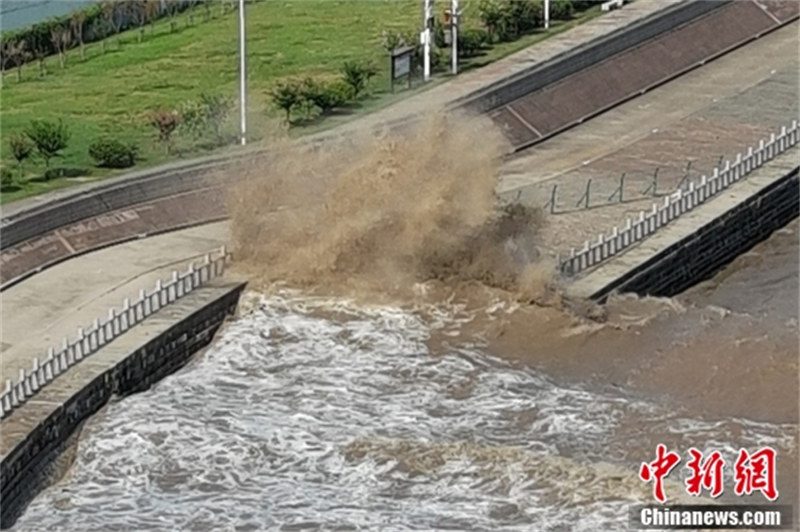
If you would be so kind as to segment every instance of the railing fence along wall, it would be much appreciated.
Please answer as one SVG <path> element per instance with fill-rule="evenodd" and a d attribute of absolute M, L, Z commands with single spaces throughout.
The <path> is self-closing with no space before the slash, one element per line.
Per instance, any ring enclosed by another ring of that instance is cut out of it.
<path fill-rule="evenodd" d="M 600 234 L 596 242 L 586 241 L 581 250 L 572 249 L 569 258 L 559 263 L 561 272 L 568 276 L 573 276 L 604 261 L 646 238 L 681 215 L 690 211 L 729 187 L 748 174 L 797 144 L 800 137 L 797 120 L 793 120 L 789 127 L 783 126 L 779 135 L 772 134 L 768 140 L 761 140 L 757 148 L 750 147 L 745 155 L 738 153 L 734 161 L 727 160 L 722 169 L 716 168 L 710 178 L 703 174 L 698 186 L 695 182 L 690 182 L 687 190 L 679 188 L 675 193 L 665 197 L 662 204 L 654 203 L 650 212 L 640 211 L 638 219 L 627 218 L 625 228 L 614 227 L 610 235 Z"/>
<path fill-rule="evenodd" d="M 149 293 L 142 289 L 137 300 L 133 303 L 126 297 L 121 310 L 109 309 L 107 320 L 96 319 L 88 331 L 83 328 L 78 329 L 77 338 L 71 342 L 65 337 L 61 349 L 57 352 L 51 347 L 44 362 L 34 359 L 31 371 L 20 369 L 18 381 L 14 384 L 10 379 L 6 379 L 4 392 L 0 397 L 0 419 L 4 419 L 14 410 L 30 399 L 41 389 L 69 369 L 160 309 L 188 294 L 210 280 L 223 275 L 226 264 L 230 262 L 231 256 L 224 247 L 220 251 L 220 256 L 212 259 L 212 253 L 206 255 L 202 264 L 196 266 L 192 262 L 186 272 L 173 271 L 171 279 L 165 283 L 158 279 L 154 290 Z"/>

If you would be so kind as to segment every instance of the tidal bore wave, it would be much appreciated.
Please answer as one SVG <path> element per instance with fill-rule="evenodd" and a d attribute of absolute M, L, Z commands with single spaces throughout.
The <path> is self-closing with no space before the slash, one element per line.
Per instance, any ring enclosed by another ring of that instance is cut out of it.
<path fill-rule="evenodd" d="M 355 305 L 342 300 L 314 299 L 284 292 L 260 299 L 225 330 L 216 343 L 189 366 L 146 391 L 113 404 L 89 422 L 80 441 L 74 465 L 66 477 L 39 495 L 16 524 L 14 530 L 611 530 L 626 529 L 628 504 L 652 500 L 652 488 L 634 477 L 640 462 L 652 455 L 657 443 L 666 443 L 682 452 L 692 446 L 720 449 L 732 460 L 736 446 L 773 445 L 780 454 L 793 451 L 793 426 L 746 421 L 697 419 L 622 392 L 560 386 L 535 370 L 516 367 L 489 355 L 481 345 L 467 344 L 430 354 L 427 342 L 431 334 L 459 330 L 464 317 L 440 310 L 422 319 L 417 313 L 393 307 Z M 667 496 L 679 496 L 683 487 L 670 483 Z"/>

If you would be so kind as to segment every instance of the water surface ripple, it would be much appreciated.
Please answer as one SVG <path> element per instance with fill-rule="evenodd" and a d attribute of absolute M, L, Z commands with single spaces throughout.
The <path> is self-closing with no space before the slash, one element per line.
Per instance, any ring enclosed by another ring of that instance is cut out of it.
<path fill-rule="evenodd" d="M 628 503 L 649 500 L 652 488 L 634 477 L 639 462 L 651 459 L 656 443 L 664 441 L 684 452 L 690 446 L 721 448 L 731 457 L 737 447 L 770 444 L 784 450 L 791 446 L 791 427 L 737 420 L 699 420 L 622 393 L 562 387 L 535 371 L 511 366 L 473 347 L 452 348 L 449 353 L 430 355 L 426 342 L 433 327 L 454 326 L 445 314 L 434 325 L 400 308 L 363 308 L 340 301 L 311 300 L 288 295 L 264 298 L 257 307 L 230 324 L 212 347 L 189 366 L 146 391 L 113 404 L 88 423 L 81 438 L 76 461 L 66 478 L 38 496 L 13 528 L 17 530 L 588 530 L 625 528 Z"/>

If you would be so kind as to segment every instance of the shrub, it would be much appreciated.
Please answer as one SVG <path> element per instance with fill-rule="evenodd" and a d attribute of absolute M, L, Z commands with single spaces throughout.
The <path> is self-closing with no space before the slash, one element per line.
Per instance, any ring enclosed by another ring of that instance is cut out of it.
<path fill-rule="evenodd" d="M 84 176 L 90 173 L 86 168 L 65 168 L 61 167 L 59 168 L 52 168 L 47 170 L 44 174 L 44 180 L 50 180 L 56 178 L 72 178 Z"/>
<path fill-rule="evenodd" d="M 95 160 L 97 166 L 109 168 L 128 168 L 135 164 L 138 153 L 138 147 L 132 143 L 125 143 L 119 140 L 110 138 L 103 138 L 97 140 L 91 144 L 88 150 L 89 155 Z"/>
<path fill-rule="evenodd" d="M 11 149 L 13 157 L 17 160 L 19 172 L 21 177 L 23 173 L 23 167 L 24 161 L 28 159 L 32 154 L 34 147 L 29 138 L 23 135 L 16 135 L 9 138 L 9 145 Z"/>
<path fill-rule="evenodd" d="M 11 187 L 15 185 L 15 181 L 13 173 L 10 168 L 4 167 L 0 167 L 0 186 L 3 188 Z"/>
<path fill-rule="evenodd" d="M 170 152 L 172 148 L 172 136 L 175 131 L 181 122 L 181 115 L 176 110 L 159 109 L 149 114 L 149 122 L 158 132 L 158 141 L 164 145 L 167 152 Z"/>
<path fill-rule="evenodd" d="M 504 5 L 503 11 L 504 15 L 502 40 L 512 40 L 517 38 L 522 34 L 529 32 L 543 24 L 543 7 L 541 2 L 537 0 L 507 0 Z"/>
<path fill-rule="evenodd" d="M 49 168 L 50 159 L 60 155 L 60 151 L 66 148 L 70 137 L 70 133 L 68 128 L 61 120 L 55 122 L 44 120 L 33 120 L 25 131 L 25 135 L 33 142 L 39 154 L 45 161 L 46 168 Z"/>
<path fill-rule="evenodd" d="M 341 106 L 348 101 L 348 93 L 349 89 L 342 82 L 308 77 L 301 82 L 300 89 L 302 99 L 319 109 L 320 113 L 324 115 L 336 108 Z"/>
<path fill-rule="evenodd" d="M 543 20 L 543 9 L 541 0 L 481 0 L 478 6 L 478 14 L 481 21 L 488 34 L 488 39 L 490 43 L 496 40 L 503 41 L 509 41 L 517 38 L 522 34 L 530 31 L 541 25 Z"/>
<path fill-rule="evenodd" d="M 223 128 L 233 105 L 231 99 L 220 95 L 210 95 L 202 92 L 199 101 L 184 102 L 181 111 L 181 126 L 186 128 L 193 135 L 198 138 L 207 132 L 211 132 L 217 143 L 221 144 L 224 140 Z"/>
<path fill-rule="evenodd" d="M 377 74 L 377 69 L 372 65 L 368 63 L 345 62 L 342 67 L 342 71 L 343 80 L 349 89 L 350 94 L 355 100 L 364 92 L 371 78 Z"/>
<path fill-rule="evenodd" d="M 550 7 L 550 15 L 552 19 L 559 20 L 568 20 L 572 18 L 574 14 L 574 6 L 572 0 L 553 0 Z"/>
<path fill-rule="evenodd" d="M 287 123 L 291 121 L 291 113 L 303 104 L 302 90 L 299 82 L 295 80 L 280 80 L 269 90 L 268 95 L 271 99 L 275 107 L 286 112 L 286 119 Z"/>
<path fill-rule="evenodd" d="M 392 30 L 383 30 L 381 42 L 385 50 L 390 54 L 397 49 L 407 46 L 413 46 L 417 43 L 417 39 L 413 39 L 409 33 L 410 32 L 403 32 Z"/>
<path fill-rule="evenodd" d="M 485 30 L 477 29 L 468 29 L 458 33 L 458 51 L 460 56 L 465 57 L 471 57 L 478 53 L 488 41 L 488 35 Z"/>
<path fill-rule="evenodd" d="M 505 3 L 501 0 L 481 0 L 478 5 L 478 15 L 489 37 L 489 42 L 494 42 L 496 37 L 500 37 L 503 33 L 504 25 L 506 18 Z"/>

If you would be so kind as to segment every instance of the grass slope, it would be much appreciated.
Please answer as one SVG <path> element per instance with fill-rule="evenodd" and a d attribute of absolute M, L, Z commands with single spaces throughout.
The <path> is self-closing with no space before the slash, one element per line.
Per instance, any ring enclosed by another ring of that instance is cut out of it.
<path fill-rule="evenodd" d="M 0 154 L 4 166 L 16 168 L 7 139 L 22 132 L 31 119 L 64 119 L 73 134 L 68 148 L 51 164 L 66 168 L 86 168 L 90 173 L 87 177 L 43 180 L 44 164 L 37 159 L 26 162 L 24 187 L 2 191 L 2 203 L 107 175 L 110 171 L 94 167 L 86 150 L 96 138 L 108 135 L 138 143 L 143 157 L 137 167 L 152 166 L 171 158 L 155 142 L 155 130 L 146 123 L 147 112 L 159 108 L 176 108 L 184 101 L 197 99 L 201 92 L 220 93 L 236 98 L 238 75 L 238 17 L 235 11 L 223 15 L 218 8 L 211 11 L 213 19 L 205 22 L 203 7 L 178 17 L 179 30 L 171 33 L 169 20 L 162 20 L 147 29 L 141 44 L 136 29 L 107 40 L 106 54 L 99 43 L 88 44 L 84 61 L 76 48 L 68 53 L 67 67 L 61 70 L 56 57 L 47 58 L 47 76 L 40 77 L 36 62 L 24 66 L 22 80 L 18 83 L 16 70 L 4 73 L 0 99 Z M 419 1 L 411 0 L 296 0 L 259 2 L 248 6 L 247 19 L 249 127 L 255 138 L 270 111 L 266 92 L 275 80 L 286 76 L 337 72 L 344 61 L 372 61 L 381 71 L 372 83 L 372 95 L 355 112 L 367 112 L 407 96 L 417 90 L 389 93 L 388 60 L 380 43 L 382 29 L 407 30 L 416 28 L 421 17 Z M 532 34 L 513 42 L 496 45 L 483 56 L 469 61 L 465 68 L 479 66 L 530 45 L 539 40 L 598 15 L 596 8 L 567 23 L 556 23 L 550 31 Z M 178 157 L 190 157 L 204 152 L 178 136 Z M 464 11 L 467 26 L 477 26 L 476 0 L 467 0 Z M 332 126 L 353 116 L 341 116 L 302 128 L 307 131 Z"/>

